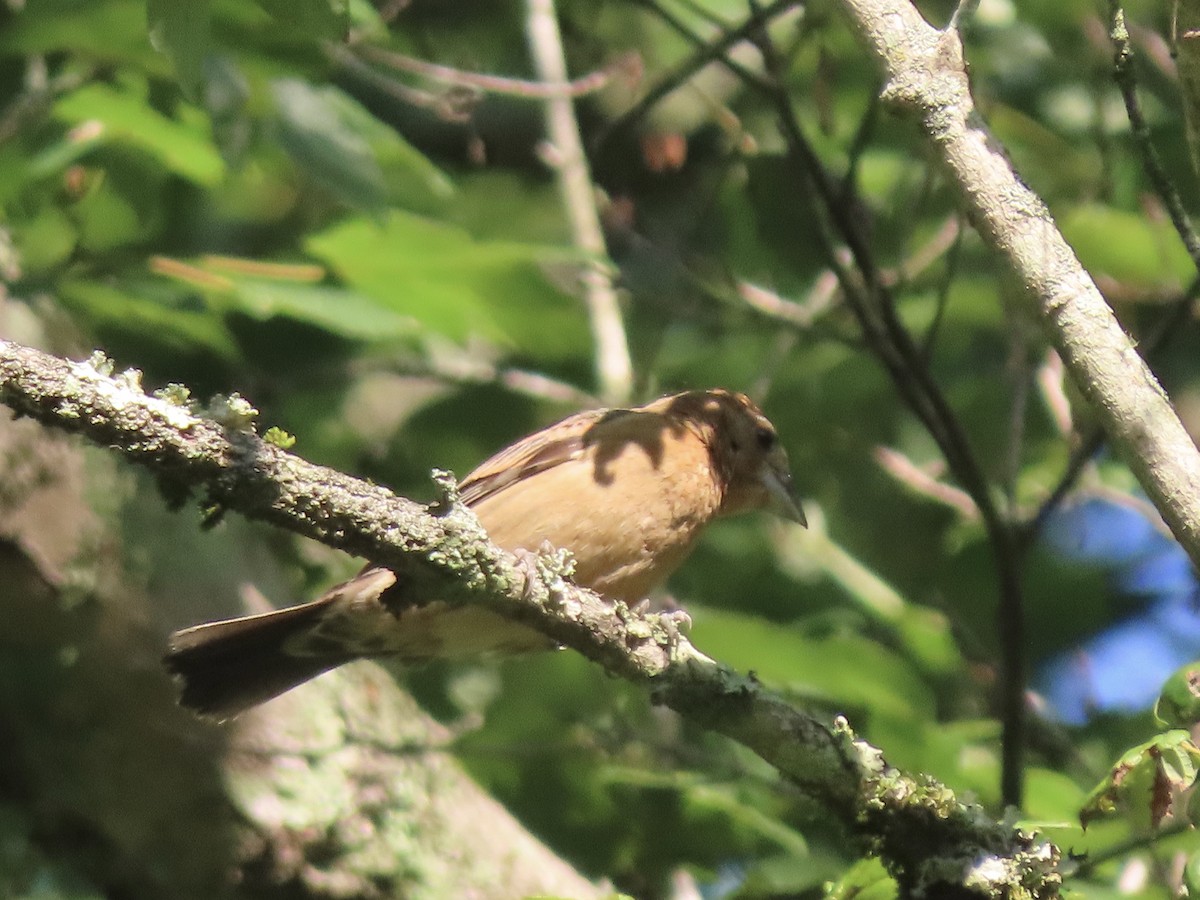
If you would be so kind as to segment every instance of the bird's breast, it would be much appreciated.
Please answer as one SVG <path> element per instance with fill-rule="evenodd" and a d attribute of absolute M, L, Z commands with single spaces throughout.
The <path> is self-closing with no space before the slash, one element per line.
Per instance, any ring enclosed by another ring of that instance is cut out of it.
<path fill-rule="evenodd" d="M 703 527 L 717 513 L 721 497 L 704 447 L 687 433 L 679 435 L 664 433 L 653 446 L 633 442 L 593 450 L 529 477 L 482 500 L 473 507 L 493 541 L 506 550 L 537 550 L 546 542 L 555 547 L 570 550 L 575 557 L 575 582 L 614 599 L 635 603 L 650 594 L 683 562 Z"/>

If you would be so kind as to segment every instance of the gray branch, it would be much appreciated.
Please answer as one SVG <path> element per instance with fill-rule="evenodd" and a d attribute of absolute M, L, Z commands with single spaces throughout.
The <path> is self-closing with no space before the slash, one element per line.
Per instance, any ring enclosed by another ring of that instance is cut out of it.
<path fill-rule="evenodd" d="M 959 32 L 932 28 L 908 0 L 842 0 L 842 5 L 866 49 L 872 54 L 885 76 L 884 98 L 893 108 L 918 120 L 976 230 L 1020 281 L 1040 315 L 1043 326 L 1075 382 L 1140 483 L 1195 564 L 1200 565 L 1200 455 L 1165 394 L 1059 230 L 1041 199 L 1021 181 L 1006 155 L 973 106 Z"/>
<path fill-rule="evenodd" d="M 443 500 L 431 510 L 374 485 L 305 461 L 258 437 L 239 414 L 239 403 L 225 403 L 220 421 L 198 414 L 170 394 L 146 396 L 135 371 L 112 377 L 92 363 L 74 363 L 12 342 L 0 341 L 0 400 L 20 414 L 85 437 L 147 467 L 176 492 L 201 491 L 207 501 L 391 566 L 439 599 L 480 604 L 537 629 L 618 675 L 648 687 L 658 702 L 749 747 L 824 806 L 845 828 L 882 856 L 905 889 L 979 897 L 1055 896 L 1058 884 L 1056 848 L 990 819 L 979 807 L 962 804 L 947 789 L 928 778 L 911 778 L 888 766 L 878 751 L 856 738 L 841 719 L 830 728 L 759 685 L 702 655 L 678 631 L 675 617 L 638 614 L 567 582 L 551 558 L 542 577 L 528 577 L 514 558 L 490 544 L 474 516 L 455 498 L 452 482 L 445 480 Z"/>

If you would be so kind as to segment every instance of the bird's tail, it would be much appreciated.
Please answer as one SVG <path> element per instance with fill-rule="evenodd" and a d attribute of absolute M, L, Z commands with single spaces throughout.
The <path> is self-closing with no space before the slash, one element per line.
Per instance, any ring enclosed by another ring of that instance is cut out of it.
<path fill-rule="evenodd" d="M 272 698 L 320 674 L 355 658 L 355 654 L 338 652 L 298 654 L 292 649 L 304 643 L 303 636 L 317 627 L 333 598 L 328 595 L 305 605 L 201 625 L 176 632 L 171 637 L 164 663 L 180 682 L 180 704 L 204 716 L 225 719 Z"/>

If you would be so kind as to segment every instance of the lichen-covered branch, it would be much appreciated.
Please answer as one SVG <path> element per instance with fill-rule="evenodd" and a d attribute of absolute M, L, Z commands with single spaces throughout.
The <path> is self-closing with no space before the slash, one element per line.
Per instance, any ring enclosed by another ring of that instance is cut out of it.
<path fill-rule="evenodd" d="M 438 599 L 481 604 L 537 629 L 604 666 L 608 671 L 647 686 L 660 703 L 751 748 L 819 802 L 847 829 L 884 858 L 905 889 L 979 897 L 1055 897 L 1058 884 L 1056 849 L 988 818 L 978 807 L 962 804 L 948 790 L 929 779 L 911 778 L 887 766 L 880 753 L 854 737 L 843 721 L 830 728 L 759 685 L 704 657 L 680 634 L 676 617 L 638 614 L 570 584 L 558 559 L 547 557 L 537 576 L 489 543 L 474 516 L 455 499 L 452 480 L 444 479 L 444 500 L 431 510 L 379 487 L 306 462 L 257 436 L 249 426 L 245 401 L 224 401 L 202 416 L 188 406 L 178 389 L 147 397 L 135 372 L 111 377 L 103 365 L 70 362 L 12 342 L 0 341 L 0 400 L 19 413 L 83 436 L 151 469 L 171 488 L 199 492 L 210 502 L 395 567 Z"/>

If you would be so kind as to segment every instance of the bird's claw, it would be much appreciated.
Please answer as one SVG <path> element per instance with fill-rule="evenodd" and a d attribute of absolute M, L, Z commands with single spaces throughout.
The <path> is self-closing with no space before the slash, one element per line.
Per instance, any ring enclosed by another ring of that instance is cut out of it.
<path fill-rule="evenodd" d="M 692 627 L 692 619 L 685 609 L 680 608 L 660 614 L 660 621 L 672 644 L 677 643 L 680 638 L 689 634 Z"/>
<path fill-rule="evenodd" d="M 540 582 L 545 585 L 552 596 L 560 590 L 564 580 L 574 574 L 574 557 L 569 551 L 556 548 L 548 541 L 544 541 L 535 552 L 519 547 L 513 554 L 517 561 L 516 567 L 523 579 L 522 594 L 525 599 L 532 599 L 536 584 Z"/>
<path fill-rule="evenodd" d="M 541 579 L 539 569 L 539 553 L 521 548 L 517 548 L 513 553 L 516 563 L 514 567 L 522 580 L 520 592 L 523 599 L 528 601 L 533 599 L 534 587 Z"/>

